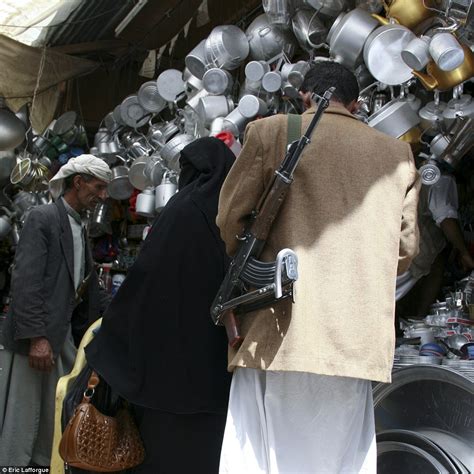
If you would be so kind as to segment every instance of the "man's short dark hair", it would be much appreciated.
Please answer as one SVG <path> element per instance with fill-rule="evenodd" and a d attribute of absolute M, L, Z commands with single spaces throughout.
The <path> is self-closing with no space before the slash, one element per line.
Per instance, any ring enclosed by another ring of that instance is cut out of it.
<path fill-rule="evenodd" d="M 316 94 L 322 96 L 329 87 L 335 87 L 336 89 L 333 95 L 333 100 L 340 102 L 345 106 L 349 105 L 352 101 L 357 100 L 359 95 L 359 88 L 357 80 L 354 74 L 344 66 L 336 62 L 330 61 L 322 61 L 314 64 L 307 73 L 301 87 L 302 92 L 311 92 Z"/>
<path fill-rule="evenodd" d="M 84 181 L 87 182 L 91 181 L 94 177 L 94 176 L 84 173 L 76 173 L 74 174 L 69 176 L 64 179 L 64 191 L 67 191 L 73 187 L 73 181 L 76 176 L 81 176 Z"/>

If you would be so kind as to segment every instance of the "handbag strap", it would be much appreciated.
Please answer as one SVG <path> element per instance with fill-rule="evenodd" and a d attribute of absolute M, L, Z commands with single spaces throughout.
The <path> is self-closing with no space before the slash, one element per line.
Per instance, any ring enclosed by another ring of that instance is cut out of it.
<path fill-rule="evenodd" d="M 287 146 L 301 137 L 301 129 L 302 119 L 301 115 L 291 114 L 287 114 Z"/>
<path fill-rule="evenodd" d="M 90 403 L 91 400 L 95 392 L 95 388 L 96 388 L 100 381 L 98 374 L 94 371 L 93 370 L 89 378 L 86 390 L 84 391 L 82 403 Z"/>

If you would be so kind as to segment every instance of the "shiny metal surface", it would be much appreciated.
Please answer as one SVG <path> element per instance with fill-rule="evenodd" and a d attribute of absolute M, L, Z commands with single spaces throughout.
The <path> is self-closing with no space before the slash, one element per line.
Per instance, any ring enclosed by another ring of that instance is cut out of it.
<path fill-rule="evenodd" d="M 367 40 L 371 34 L 378 26 L 378 23 L 367 11 L 357 8 L 347 13 L 341 13 L 334 23 L 329 31 L 327 38 L 330 48 L 330 55 L 338 62 L 351 69 L 358 65 L 362 60 L 362 54 Z"/>
<path fill-rule="evenodd" d="M 185 90 L 185 85 L 183 80 L 181 71 L 174 69 L 169 69 L 162 72 L 158 77 L 156 82 L 157 86 L 157 91 L 159 95 L 163 98 L 163 100 L 172 102 L 176 100 Z"/>
<path fill-rule="evenodd" d="M 250 58 L 257 60 L 268 60 L 284 52 L 289 59 L 293 56 L 296 48 L 296 42 L 294 37 L 289 31 L 279 27 L 280 26 L 270 24 L 265 14 L 262 14 L 254 19 L 247 29 L 246 34 L 248 40 L 250 51 Z"/>
<path fill-rule="evenodd" d="M 123 122 L 130 127 L 134 128 L 138 128 L 144 125 L 148 122 L 151 117 L 151 113 L 145 110 L 140 104 L 136 95 L 130 95 L 124 99 L 120 105 L 120 115 Z"/>
<path fill-rule="evenodd" d="M 416 36 L 407 28 L 400 25 L 390 24 L 375 29 L 369 36 L 364 46 L 363 55 L 365 63 L 373 76 L 379 81 L 385 84 L 392 85 L 399 85 L 409 80 L 412 76 L 412 70 L 402 59 L 401 53 Z"/>
<path fill-rule="evenodd" d="M 207 65 L 205 49 L 205 44 L 206 40 L 204 39 L 193 48 L 188 54 L 185 58 L 185 62 L 186 66 L 193 75 L 201 80 L 206 70 Z"/>
<path fill-rule="evenodd" d="M 185 134 L 179 134 L 174 137 L 162 148 L 161 153 L 161 157 L 165 162 L 168 168 L 177 172 L 180 170 L 179 161 L 180 153 L 183 148 L 190 143 L 196 139 L 193 136 Z"/>
<path fill-rule="evenodd" d="M 125 166 L 117 166 L 112 169 L 112 178 L 107 187 L 108 195 L 114 199 L 121 200 L 128 199 L 132 195 L 133 191 L 133 185 L 130 183 L 128 175 L 129 169 Z"/>
<path fill-rule="evenodd" d="M 0 108 L 0 150 L 3 151 L 12 149 L 20 145 L 24 141 L 26 130 L 24 123 L 12 112 L 8 109 L 4 108 Z"/>
<path fill-rule="evenodd" d="M 158 113 L 166 107 L 166 102 L 159 93 L 156 81 L 149 81 L 143 84 L 142 84 L 137 94 L 138 100 L 140 104 L 145 110 L 149 112 Z"/>
<path fill-rule="evenodd" d="M 377 432 L 396 429 L 415 431 L 422 433 L 449 453 L 451 452 L 465 464 L 468 469 L 474 471 L 474 459 L 471 448 L 474 444 L 474 378 L 471 379 L 445 366 L 412 366 L 399 369 L 393 371 L 391 384 L 377 384 L 373 390 L 376 426 Z M 439 434 L 438 439 L 433 438 L 432 433 Z M 443 440 L 443 439 L 450 441 L 449 447 Z M 466 445 L 469 449 L 466 454 Z"/>
<path fill-rule="evenodd" d="M 457 474 L 458 470 L 455 462 L 435 443 L 427 437 L 420 433 L 407 430 L 396 429 L 394 430 L 387 430 L 377 434 L 377 442 L 388 441 L 394 441 L 409 444 L 417 447 L 423 450 L 432 456 L 451 474 Z"/>
<path fill-rule="evenodd" d="M 368 121 L 368 125 L 395 138 L 398 138 L 420 123 L 420 118 L 417 113 L 413 110 L 408 102 L 395 99 L 386 104 L 380 109 L 369 117 Z"/>
<path fill-rule="evenodd" d="M 218 68 L 223 68 L 229 70 L 236 69 L 247 57 L 249 53 L 249 42 L 244 32 L 236 26 L 232 25 L 220 25 L 212 30 L 205 43 L 206 62 L 213 65 Z"/>
<path fill-rule="evenodd" d="M 420 472 L 424 474 L 447 474 L 450 472 L 430 454 L 424 450 L 420 448 L 410 444 L 394 441 L 383 441 L 377 443 L 377 471 L 386 474 L 395 474 Z"/>

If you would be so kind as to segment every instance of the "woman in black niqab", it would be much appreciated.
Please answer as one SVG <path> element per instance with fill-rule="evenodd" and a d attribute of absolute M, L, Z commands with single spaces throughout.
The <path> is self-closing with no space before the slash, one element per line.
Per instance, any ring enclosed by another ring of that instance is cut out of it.
<path fill-rule="evenodd" d="M 217 473 L 231 377 L 227 370 L 227 342 L 224 329 L 213 325 L 210 316 L 210 307 L 226 271 L 229 261 L 215 221 L 220 189 L 236 157 L 224 143 L 214 138 L 200 138 L 187 146 L 181 151 L 179 191 L 168 203 L 154 223 L 136 261 L 106 312 L 99 333 L 86 348 L 87 361 L 115 391 L 135 406 L 139 427 L 147 453 L 145 462 L 133 471 L 141 473 Z"/>

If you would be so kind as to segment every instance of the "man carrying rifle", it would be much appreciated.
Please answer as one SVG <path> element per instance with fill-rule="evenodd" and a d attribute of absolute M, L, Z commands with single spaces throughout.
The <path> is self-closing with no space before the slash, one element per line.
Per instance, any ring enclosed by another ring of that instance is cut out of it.
<path fill-rule="evenodd" d="M 229 352 L 229 369 L 234 371 L 220 467 L 220 473 L 351 473 L 376 471 L 375 436 L 371 381 L 390 382 L 394 347 L 394 292 L 396 275 L 406 270 L 417 251 L 418 241 L 416 214 L 419 184 L 410 146 L 370 128 L 354 118 L 359 91 L 354 74 L 335 62 L 316 63 L 307 74 L 301 91 L 307 109 L 302 118 L 301 133 L 305 131 L 315 112 L 312 93 L 322 96 L 330 87 L 336 87 L 332 99 L 303 154 L 294 174 L 294 179 L 259 257 L 263 261 L 274 261 L 280 249 L 290 248 L 297 253 L 299 278 L 295 284 L 294 304 L 290 298 L 255 311 L 239 315 L 243 345 Z M 229 254 L 234 257 L 249 217 L 286 153 L 288 120 L 283 114 L 252 122 L 247 128 L 244 146 L 222 188 L 217 222 Z"/>

